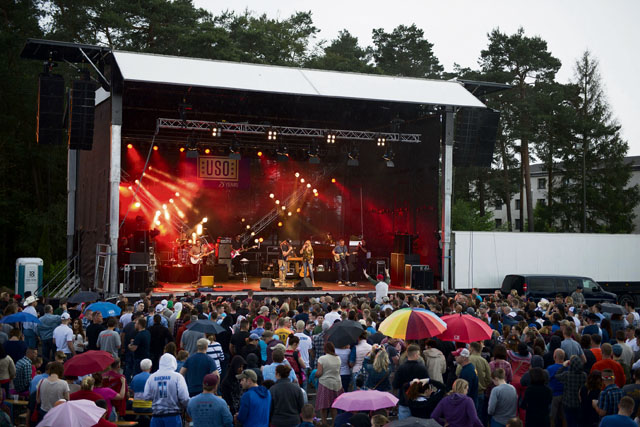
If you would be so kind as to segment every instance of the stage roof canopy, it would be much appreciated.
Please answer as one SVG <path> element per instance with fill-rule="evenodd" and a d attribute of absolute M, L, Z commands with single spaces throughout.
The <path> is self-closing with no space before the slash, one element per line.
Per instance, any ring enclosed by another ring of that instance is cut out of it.
<path fill-rule="evenodd" d="M 435 105 L 486 108 L 483 103 L 458 82 L 328 71 L 278 66 L 252 64 L 160 55 L 114 51 L 113 55 L 125 81 L 178 85 L 307 96 L 314 96 Z"/>

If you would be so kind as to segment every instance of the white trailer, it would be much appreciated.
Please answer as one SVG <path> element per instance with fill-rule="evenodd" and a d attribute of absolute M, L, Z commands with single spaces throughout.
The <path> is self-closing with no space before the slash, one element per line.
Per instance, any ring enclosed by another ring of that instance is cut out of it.
<path fill-rule="evenodd" d="M 625 294 L 633 295 L 637 301 L 640 294 L 640 235 L 630 234 L 531 233 L 503 232 L 482 232 L 456 231 L 452 234 L 452 255 L 453 289 L 460 290 L 469 289 L 473 287 L 481 289 L 499 289 L 506 274 L 551 274 L 585 276 L 596 280 L 605 290 L 616 293 L 620 299 Z"/>

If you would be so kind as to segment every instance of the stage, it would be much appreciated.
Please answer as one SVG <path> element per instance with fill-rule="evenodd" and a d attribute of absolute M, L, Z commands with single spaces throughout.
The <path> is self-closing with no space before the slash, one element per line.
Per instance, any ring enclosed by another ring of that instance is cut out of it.
<path fill-rule="evenodd" d="M 182 295 L 188 292 L 192 293 L 198 290 L 204 293 L 213 293 L 217 295 L 224 295 L 228 296 L 239 295 L 246 295 L 248 291 L 253 291 L 255 295 L 265 296 L 272 295 L 283 295 L 294 292 L 298 295 L 353 294 L 366 295 L 370 293 L 375 293 L 375 286 L 367 281 L 355 282 L 356 286 L 341 285 L 334 282 L 326 282 L 316 281 L 316 289 L 310 290 L 298 289 L 294 287 L 296 282 L 288 280 L 285 286 L 281 287 L 275 282 L 276 286 L 272 289 L 264 290 L 260 288 L 260 278 L 250 277 L 245 283 L 240 279 L 229 280 L 221 283 L 214 283 L 215 288 L 197 288 L 190 283 L 172 282 L 158 282 L 158 286 L 153 289 L 153 294 L 159 296 L 167 295 L 171 293 L 175 295 Z M 397 287 L 389 286 L 389 293 L 399 292 L 406 293 L 417 293 L 438 292 L 436 291 L 424 291 L 401 287 Z M 134 296 L 139 294 L 130 294 Z"/>

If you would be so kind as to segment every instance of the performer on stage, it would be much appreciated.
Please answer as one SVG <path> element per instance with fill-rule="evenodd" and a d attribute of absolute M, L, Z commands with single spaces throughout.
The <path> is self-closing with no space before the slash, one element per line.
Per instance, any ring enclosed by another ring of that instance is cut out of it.
<path fill-rule="evenodd" d="M 195 279 L 192 283 L 197 285 L 201 285 L 201 267 L 203 262 L 203 258 L 207 255 L 206 249 L 202 247 L 202 243 L 200 239 L 197 239 L 195 244 L 191 248 L 189 252 L 192 269 L 194 273 Z"/>
<path fill-rule="evenodd" d="M 335 243 L 335 241 L 331 233 L 332 232 L 327 232 L 323 243 L 326 245 L 334 245 Z"/>
<path fill-rule="evenodd" d="M 279 279 L 280 285 L 284 285 L 286 279 L 286 275 L 289 269 L 288 256 L 293 252 L 293 248 L 288 240 L 283 240 L 280 244 L 280 251 L 278 260 L 279 274 Z"/>
<path fill-rule="evenodd" d="M 234 252 L 232 254 L 232 269 L 234 274 L 240 272 L 241 268 L 240 260 L 243 258 L 239 254 L 246 249 L 245 248 L 242 242 L 240 234 L 236 235 L 231 244 L 231 247 Z"/>
<path fill-rule="evenodd" d="M 347 262 L 347 256 L 349 255 L 348 248 L 345 244 L 344 239 L 340 239 L 338 244 L 334 248 L 332 252 L 338 273 L 338 283 L 341 284 L 343 283 L 343 275 L 344 273 L 345 282 L 348 283 L 349 281 L 349 274 Z"/>
<path fill-rule="evenodd" d="M 364 237 L 359 243 L 357 247 L 356 252 L 358 264 L 358 271 L 368 270 L 368 261 L 367 256 L 368 250 L 366 247 L 366 243 Z"/>
<path fill-rule="evenodd" d="M 302 263 L 303 269 L 303 277 L 310 276 L 313 285 L 315 286 L 313 267 L 314 253 L 312 245 L 310 240 L 306 240 L 303 246 L 300 251 L 301 256 L 302 254 L 303 265 Z M 306 273 L 308 268 L 309 274 Z"/>

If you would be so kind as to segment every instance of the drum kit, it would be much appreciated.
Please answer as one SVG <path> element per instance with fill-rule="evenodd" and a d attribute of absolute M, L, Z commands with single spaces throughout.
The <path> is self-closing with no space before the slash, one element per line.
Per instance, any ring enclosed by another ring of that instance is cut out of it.
<path fill-rule="evenodd" d="M 182 232 L 176 240 L 172 244 L 172 258 L 168 261 L 176 267 L 189 266 L 193 264 L 199 263 L 199 258 L 196 262 L 190 255 L 191 249 L 194 245 L 193 241 L 187 237 L 187 233 Z M 202 243 L 201 254 L 198 258 L 206 256 L 212 253 L 215 246 L 207 243 L 205 238 L 199 237 Z"/>

